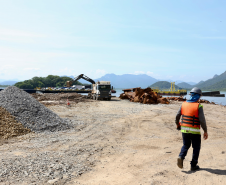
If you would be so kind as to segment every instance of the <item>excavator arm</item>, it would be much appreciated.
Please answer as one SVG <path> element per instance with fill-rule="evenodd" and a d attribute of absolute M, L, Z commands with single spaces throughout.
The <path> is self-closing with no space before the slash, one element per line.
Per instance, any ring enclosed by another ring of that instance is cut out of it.
<path fill-rule="evenodd" d="M 91 79 L 83 74 L 81 74 L 79 75 L 72 80 L 71 81 L 67 81 L 66 85 L 67 83 L 67 87 L 71 87 L 73 83 L 77 81 L 82 78 L 83 79 L 93 84 L 95 84 L 95 81 Z"/>

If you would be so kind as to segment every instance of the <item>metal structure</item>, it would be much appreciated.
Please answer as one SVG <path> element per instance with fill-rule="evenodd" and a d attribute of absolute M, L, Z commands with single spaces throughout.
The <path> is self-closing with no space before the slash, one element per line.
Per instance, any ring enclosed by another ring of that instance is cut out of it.
<path fill-rule="evenodd" d="M 73 83 L 79 80 L 79 79 L 83 79 L 93 84 L 95 84 L 95 81 L 88 77 L 83 74 L 81 74 L 76 77 L 71 81 L 67 81 L 66 83 L 67 87 L 71 87 Z"/>
<path fill-rule="evenodd" d="M 178 96 L 182 96 L 187 95 L 187 90 L 183 89 L 176 90 L 175 87 L 175 82 L 171 82 L 171 86 L 170 89 L 162 90 L 161 90 L 157 87 L 153 88 L 152 90 L 160 95 L 169 95 Z"/>
<path fill-rule="evenodd" d="M 171 82 L 171 91 L 175 92 L 175 82 Z"/>

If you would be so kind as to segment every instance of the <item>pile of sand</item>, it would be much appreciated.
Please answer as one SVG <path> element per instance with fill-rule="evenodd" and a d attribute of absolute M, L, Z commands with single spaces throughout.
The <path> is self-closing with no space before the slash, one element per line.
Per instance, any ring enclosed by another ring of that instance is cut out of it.
<path fill-rule="evenodd" d="M 1 107 L 0 108 L 0 138 L 8 139 L 9 138 L 18 136 L 26 134 L 30 132 L 31 132 L 31 130 L 27 128 L 24 127 L 21 123 L 16 120 L 14 116 L 13 116 L 5 109 Z"/>

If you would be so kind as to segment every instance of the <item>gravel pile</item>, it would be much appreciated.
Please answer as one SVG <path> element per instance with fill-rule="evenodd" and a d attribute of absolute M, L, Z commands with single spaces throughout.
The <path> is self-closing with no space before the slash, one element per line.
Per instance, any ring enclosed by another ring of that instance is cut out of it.
<path fill-rule="evenodd" d="M 37 100 L 24 91 L 14 86 L 10 86 L 0 92 L 0 107 L 2 107 L 6 109 L 11 115 L 15 116 L 15 118 L 18 122 L 22 123 L 24 127 L 31 129 L 33 131 L 57 131 L 64 130 L 70 128 L 70 126 L 67 121 L 61 118 L 56 114 L 37 101 Z"/>
<path fill-rule="evenodd" d="M 75 129 L 68 130 L 67 132 L 53 132 L 48 134 L 44 133 L 35 134 L 33 138 L 31 134 L 23 136 L 21 136 L 21 142 L 17 142 L 1 146 L 0 147 L 0 152 L 4 151 L 4 155 L 0 155 L 0 184 L 27 184 L 31 185 L 54 184 L 76 184 L 75 179 L 81 175 L 93 169 L 96 164 L 100 162 L 99 159 L 100 156 L 108 156 L 116 150 L 118 151 L 117 147 L 113 147 L 112 140 L 112 133 L 122 133 L 119 135 L 123 135 L 126 129 L 130 129 L 134 121 L 132 115 L 145 111 L 150 111 L 153 106 L 163 107 L 166 106 L 168 107 L 174 104 L 168 105 L 163 104 L 155 105 L 139 104 L 131 103 L 126 100 L 118 100 L 113 98 L 112 102 L 104 101 L 94 101 L 90 103 L 78 103 L 78 105 L 65 110 L 65 106 L 57 106 L 49 108 L 55 111 L 60 115 L 65 116 L 70 116 L 71 121 L 75 125 Z M 126 127 L 120 124 L 122 121 L 127 123 Z M 155 115 L 159 115 L 157 111 Z M 108 123 L 113 122 L 112 125 Z M 125 119 L 120 119 L 125 117 Z"/>
<path fill-rule="evenodd" d="M 92 156 L 91 153 L 93 154 L 99 152 L 94 148 L 90 147 L 87 149 L 82 149 L 78 147 L 72 151 L 66 151 L 61 153 L 55 152 L 46 152 L 38 154 L 37 153 L 29 154 L 25 157 L 12 157 L 11 160 L 6 160 L 2 159 L 0 162 L 1 166 L 0 173 L 0 182 L 7 182 L 10 184 L 49 184 L 46 182 L 57 181 L 66 181 L 70 180 L 72 176 L 74 177 L 79 176 L 86 172 L 91 170 L 91 168 L 95 162 L 95 160 Z"/>
<path fill-rule="evenodd" d="M 30 132 L 31 132 L 31 130 L 27 128 L 26 128 L 20 123 L 16 120 L 14 116 L 10 115 L 10 113 L 4 109 L 5 108 L 0 107 L 0 138 L 8 139 L 9 138 L 18 136 L 26 134 Z"/>

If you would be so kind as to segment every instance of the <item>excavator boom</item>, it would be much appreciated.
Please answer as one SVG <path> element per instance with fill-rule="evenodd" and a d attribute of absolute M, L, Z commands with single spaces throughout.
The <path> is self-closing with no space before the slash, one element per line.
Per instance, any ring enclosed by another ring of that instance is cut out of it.
<path fill-rule="evenodd" d="M 88 77 L 83 74 L 81 74 L 76 77 L 71 81 L 67 81 L 66 85 L 67 83 L 67 87 L 71 87 L 73 83 L 77 81 L 82 78 L 83 79 L 93 84 L 95 84 L 95 81 Z"/>

